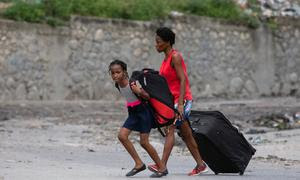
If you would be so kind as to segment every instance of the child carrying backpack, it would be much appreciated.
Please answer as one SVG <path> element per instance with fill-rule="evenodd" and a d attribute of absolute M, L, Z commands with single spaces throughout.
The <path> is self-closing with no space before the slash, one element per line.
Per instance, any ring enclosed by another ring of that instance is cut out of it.
<path fill-rule="evenodd" d="M 132 143 L 128 137 L 132 131 L 136 131 L 140 132 L 140 142 L 141 146 L 145 149 L 155 163 L 158 165 L 159 169 L 158 171 L 153 173 L 150 177 L 161 177 L 167 175 L 167 170 L 165 166 L 161 161 L 156 151 L 153 146 L 149 142 L 149 135 L 151 128 L 155 127 L 154 120 L 150 108 L 147 103 L 142 103 L 142 99 L 149 99 L 149 94 L 144 91 L 136 82 L 129 83 L 129 80 L 127 70 L 127 65 L 123 61 L 115 60 L 110 63 L 109 67 L 109 71 L 112 79 L 122 95 L 126 98 L 128 111 L 128 117 L 123 125 L 119 131 L 118 138 L 133 159 L 135 163 L 134 168 L 125 175 L 128 176 L 133 176 L 138 173 L 146 169 L 146 166 L 141 159 L 137 153 Z"/>
<path fill-rule="evenodd" d="M 139 83 L 142 87 L 149 95 L 148 102 L 151 107 L 152 113 L 155 119 L 155 122 L 158 129 L 162 136 L 165 136 L 165 133 L 159 128 L 163 127 L 168 126 L 174 123 L 175 119 L 178 115 L 178 111 L 174 108 L 174 98 L 170 90 L 166 80 L 163 76 L 159 75 L 159 72 L 152 69 L 144 68 L 143 70 L 139 71 L 134 71 L 131 76 L 130 81 L 138 81 Z"/>

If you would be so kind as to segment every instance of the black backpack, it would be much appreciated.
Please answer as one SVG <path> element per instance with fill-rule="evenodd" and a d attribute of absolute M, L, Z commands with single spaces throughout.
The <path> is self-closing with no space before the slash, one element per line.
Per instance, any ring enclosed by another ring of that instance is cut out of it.
<path fill-rule="evenodd" d="M 162 132 L 160 128 L 166 126 L 170 125 L 174 122 L 176 115 L 178 112 L 174 107 L 174 98 L 169 88 L 166 80 L 163 76 L 159 75 L 159 72 L 152 69 L 144 69 L 141 71 L 134 71 L 131 76 L 130 78 L 130 82 L 137 81 L 141 84 L 142 88 L 150 95 L 150 100 L 149 98 L 148 102 L 152 108 L 152 112 L 155 118 L 155 121 L 157 125 L 159 132 L 164 136 L 166 136 Z"/>

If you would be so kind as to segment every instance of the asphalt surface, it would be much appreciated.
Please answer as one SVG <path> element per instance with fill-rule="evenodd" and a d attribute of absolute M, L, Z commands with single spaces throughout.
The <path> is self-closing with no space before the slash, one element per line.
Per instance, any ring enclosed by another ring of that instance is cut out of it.
<path fill-rule="evenodd" d="M 44 123 L 40 123 L 35 119 L 33 123 L 28 120 L 23 122 L 12 120 L 0 124 L 7 128 L 1 130 L 0 153 L 0 178 L 7 180 L 56 180 L 113 179 L 126 179 L 125 174 L 133 167 L 133 162 L 120 144 L 113 141 L 106 145 L 96 145 L 86 139 L 82 139 L 82 130 L 88 127 L 81 125 L 60 125 L 50 126 Z M 285 132 L 289 134 L 294 134 L 292 141 L 288 141 L 288 150 L 284 144 L 277 141 L 269 144 L 260 144 L 253 146 L 258 149 L 257 153 L 251 161 L 243 176 L 236 174 L 220 174 L 216 176 L 212 171 L 196 177 L 187 177 L 187 172 L 192 169 L 195 164 L 188 152 L 180 147 L 174 148 L 173 153 L 168 164 L 169 174 L 165 179 L 194 179 L 199 178 L 207 180 L 212 179 L 222 179 L 226 180 L 233 179 L 272 179 L 276 180 L 291 179 L 300 179 L 300 161 L 299 156 L 293 156 L 293 154 L 299 155 L 300 130 L 290 130 Z M 135 144 L 145 163 L 148 164 L 152 162 L 145 152 L 136 142 Z M 143 179 L 147 178 L 151 175 L 150 171 L 146 170 L 132 178 Z M 162 153 L 162 144 L 155 141 L 154 146 Z M 268 139 L 271 141 L 273 136 Z"/>
<path fill-rule="evenodd" d="M 72 110 L 62 116 L 55 116 L 45 110 L 46 115 L 38 112 L 38 116 L 33 113 L 25 113 L 25 109 L 30 110 L 32 107 L 36 112 L 39 107 L 47 107 L 43 105 L 26 105 L 24 104 L 16 108 L 6 105 L 1 107 L 1 110 L 13 110 L 13 116 L 9 115 L 0 120 L 0 180 L 82 180 L 131 179 L 125 177 L 126 172 L 132 169 L 134 163 L 122 146 L 117 140 L 117 132 L 123 120 L 115 121 L 108 118 L 123 117 L 125 114 L 115 114 L 115 112 L 106 112 L 99 117 L 99 114 L 92 113 L 86 110 L 81 112 Z M 223 174 L 215 175 L 211 170 L 205 174 L 193 177 L 186 176 L 187 174 L 195 165 L 194 161 L 186 148 L 178 137 L 176 139 L 176 145 L 173 150 L 168 165 L 169 174 L 163 179 L 178 179 L 185 180 L 189 179 L 216 180 L 248 179 L 255 180 L 261 179 L 284 180 L 300 180 L 300 129 L 294 129 L 283 131 L 272 131 L 261 134 L 245 134 L 246 138 L 250 141 L 257 150 L 256 154 L 250 162 L 243 176 L 236 174 Z M 151 159 L 147 155 L 145 151 L 139 146 L 136 134 L 132 134 L 132 139 L 146 165 L 152 163 Z M 150 140 L 159 153 L 161 154 L 163 146 L 163 140 L 155 131 Z M 134 179 L 148 179 L 151 173 L 148 169 L 131 178 Z M 64 106 L 63 110 L 68 112 L 68 106 Z M 95 119 L 89 119 L 86 117 L 98 117 Z M 84 104 L 80 107 L 87 108 L 87 105 Z M 59 113 L 59 110 L 53 111 Z M 110 119 L 106 122 L 104 119 Z"/>

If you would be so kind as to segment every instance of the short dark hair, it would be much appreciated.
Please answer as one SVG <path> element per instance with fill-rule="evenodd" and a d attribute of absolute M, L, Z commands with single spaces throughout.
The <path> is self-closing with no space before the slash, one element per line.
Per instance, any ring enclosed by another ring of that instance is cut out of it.
<path fill-rule="evenodd" d="M 170 28 L 166 27 L 161 27 L 156 30 L 156 35 L 160 37 L 163 41 L 168 42 L 170 42 L 171 47 L 174 43 L 175 45 L 175 34 Z"/>
<path fill-rule="evenodd" d="M 111 67 L 114 65 L 120 65 L 123 71 L 127 72 L 127 64 L 124 62 L 120 60 L 116 59 L 110 63 L 109 67 L 109 71 L 111 71 Z"/>

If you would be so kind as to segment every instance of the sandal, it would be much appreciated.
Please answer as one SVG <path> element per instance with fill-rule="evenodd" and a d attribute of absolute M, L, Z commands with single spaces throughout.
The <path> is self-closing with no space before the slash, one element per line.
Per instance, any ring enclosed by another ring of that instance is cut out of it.
<path fill-rule="evenodd" d="M 134 168 L 126 174 L 127 177 L 132 176 L 133 176 L 138 173 L 146 169 L 146 165 L 144 163 L 143 166 L 139 168 Z"/>
<path fill-rule="evenodd" d="M 158 172 L 158 166 L 155 164 L 150 164 L 152 165 L 148 165 L 148 169 L 153 172 L 156 173 L 154 172 Z M 167 168 L 164 172 L 167 174 L 168 174 L 168 170 Z"/>
<path fill-rule="evenodd" d="M 150 177 L 151 178 L 159 178 L 163 176 L 166 176 L 168 174 L 168 170 L 166 169 L 165 171 L 161 172 L 158 171 L 153 173 Z"/>

